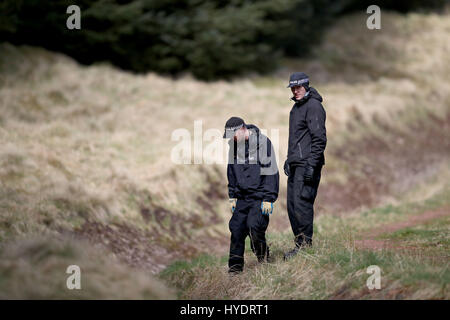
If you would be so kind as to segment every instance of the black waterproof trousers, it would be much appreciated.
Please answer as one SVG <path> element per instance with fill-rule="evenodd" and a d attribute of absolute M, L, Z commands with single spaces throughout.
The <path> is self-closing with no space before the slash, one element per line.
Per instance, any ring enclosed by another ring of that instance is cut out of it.
<path fill-rule="evenodd" d="M 322 166 L 316 167 L 314 171 L 314 176 L 312 182 L 305 183 L 303 177 L 304 167 L 299 167 L 291 166 L 287 186 L 287 204 L 288 214 L 292 229 L 295 239 L 294 239 L 296 246 L 307 245 L 312 245 L 313 229 L 313 224 L 314 210 L 313 205 L 316 197 L 321 176 L 321 172 Z"/>
<path fill-rule="evenodd" d="M 244 262 L 245 240 L 247 236 L 250 236 L 250 242 L 252 251 L 254 252 L 260 262 L 264 261 L 264 258 L 268 249 L 266 242 L 265 233 L 269 223 L 269 216 L 261 214 L 261 200 L 249 199 L 251 200 L 238 199 L 235 210 L 229 223 L 229 228 L 231 232 L 231 236 L 229 262 L 228 263 L 230 272 L 239 271 L 243 271 Z"/>

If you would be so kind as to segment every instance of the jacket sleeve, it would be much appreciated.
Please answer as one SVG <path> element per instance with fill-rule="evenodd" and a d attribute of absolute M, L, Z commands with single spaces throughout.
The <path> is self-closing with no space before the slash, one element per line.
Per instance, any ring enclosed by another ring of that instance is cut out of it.
<path fill-rule="evenodd" d="M 321 103 L 318 102 L 311 105 L 307 112 L 306 118 L 308 127 L 311 137 L 311 151 L 307 161 L 308 164 L 315 168 L 320 161 L 324 153 L 327 141 L 325 124 L 326 118 L 326 113 Z"/>
<path fill-rule="evenodd" d="M 228 190 L 229 198 L 235 198 L 236 190 L 236 177 L 233 169 L 232 164 L 228 164 L 227 168 L 228 186 Z"/>
<path fill-rule="evenodd" d="M 265 163 L 266 164 L 261 164 L 262 169 L 261 172 L 261 176 L 263 180 L 263 201 L 274 203 L 277 200 L 279 191 L 279 172 L 276 159 L 276 155 L 270 140 L 267 139 L 267 150 L 271 150 L 268 152 L 269 162 Z"/>

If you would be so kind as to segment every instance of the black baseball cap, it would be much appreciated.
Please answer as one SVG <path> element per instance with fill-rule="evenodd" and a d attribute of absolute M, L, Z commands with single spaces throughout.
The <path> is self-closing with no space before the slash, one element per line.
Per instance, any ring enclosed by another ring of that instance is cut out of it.
<path fill-rule="evenodd" d="M 290 75 L 289 84 L 287 87 L 288 88 L 296 86 L 303 86 L 306 84 L 307 87 L 309 84 L 309 76 L 306 74 L 302 72 L 296 72 Z"/>
<path fill-rule="evenodd" d="M 224 133 L 223 138 L 227 138 L 227 132 L 230 139 L 233 135 L 234 136 L 235 131 L 239 130 L 240 128 L 245 127 L 245 123 L 243 119 L 238 117 L 230 117 L 232 118 L 228 119 L 225 125 L 225 129 Z"/>

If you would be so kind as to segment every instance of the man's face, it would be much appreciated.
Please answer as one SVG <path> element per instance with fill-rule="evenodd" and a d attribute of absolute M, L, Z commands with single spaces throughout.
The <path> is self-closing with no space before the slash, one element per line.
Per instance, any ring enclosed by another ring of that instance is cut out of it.
<path fill-rule="evenodd" d="M 302 86 L 294 86 L 290 88 L 296 100 L 299 100 L 303 98 L 306 93 L 306 89 Z"/>
<path fill-rule="evenodd" d="M 249 131 L 244 127 L 241 128 L 235 132 L 234 139 L 235 141 L 239 141 L 244 140 L 242 139 L 248 140 L 249 136 Z"/>

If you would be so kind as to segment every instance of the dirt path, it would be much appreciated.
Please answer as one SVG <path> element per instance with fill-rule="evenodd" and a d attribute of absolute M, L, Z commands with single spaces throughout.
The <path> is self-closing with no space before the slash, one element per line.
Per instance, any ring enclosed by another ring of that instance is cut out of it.
<path fill-rule="evenodd" d="M 201 253 L 221 255 L 227 254 L 229 249 L 229 235 L 219 235 L 216 237 L 202 236 L 195 239 L 191 239 L 194 243 L 177 244 L 177 249 L 168 249 L 158 244 L 158 236 L 154 233 L 137 229 L 133 226 L 117 224 L 106 225 L 96 222 L 89 221 L 85 223 L 82 228 L 75 231 L 75 236 L 89 240 L 92 244 L 102 245 L 111 251 L 119 258 L 130 266 L 148 270 L 153 273 L 158 273 L 175 260 L 191 258 Z M 388 239 L 384 240 L 375 239 L 380 235 L 386 233 L 391 233 L 401 229 L 421 224 L 450 214 L 450 207 L 444 207 L 435 210 L 427 211 L 419 215 L 408 217 L 408 220 L 384 225 L 373 229 L 363 235 L 364 239 L 355 241 L 355 247 L 376 250 L 388 248 L 413 250 L 418 248 L 402 245 L 402 241 L 396 241 Z M 279 231 L 280 227 L 286 227 L 283 223 L 275 224 L 274 229 Z M 279 217 L 279 221 L 284 220 Z"/>
<path fill-rule="evenodd" d="M 394 241 L 389 239 L 383 240 L 374 239 L 385 233 L 392 233 L 398 230 L 422 224 L 444 216 L 450 215 L 450 207 L 443 207 L 438 209 L 427 211 L 419 215 L 409 217 L 408 220 L 384 225 L 373 229 L 367 233 L 364 234 L 365 239 L 355 241 L 355 246 L 359 248 L 365 248 L 375 250 L 379 250 L 388 248 L 413 250 L 418 248 L 411 246 L 402 245 L 402 241 Z"/>
<path fill-rule="evenodd" d="M 144 231 L 130 225 L 122 224 L 113 224 L 107 225 L 97 222 L 89 221 L 84 224 L 82 228 L 75 230 L 74 235 L 80 238 L 85 239 L 96 245 L 100 245 L 111 251 L 121 260 L 132 267 L 148 270 L 152 273 L 156 274 L 162 270 L 168 265 L 176 260 L 194 256 L 198 253 L 196 248 L 188 244 L 178 244 L 177 249 L 169 250 L 158 243 L 158 237 L 148 231 Z"/>

